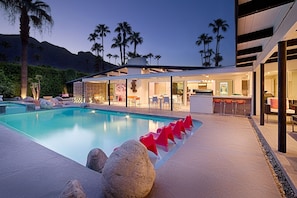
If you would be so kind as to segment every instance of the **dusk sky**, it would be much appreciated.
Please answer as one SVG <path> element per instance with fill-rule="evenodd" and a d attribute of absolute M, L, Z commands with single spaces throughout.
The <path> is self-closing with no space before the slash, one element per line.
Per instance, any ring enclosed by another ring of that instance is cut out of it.
<path fill-rule="evenodd" d="M 63 47 L 75 54 L 80 51 L 90 51 L 93 43 L 88 40 L 89 34 L 93 32 L 97 24 L 104 24 L 108 26 L 111 32 L 104 39 L 104 43 L 105 55 L 109 53 L 119 55 L 119 48 L 111 49 L 112 40 L 117 34 L 113 32 L 118 23 L 126 21 L 131 25 L 133 31 L 140 32 L 140 36 L 143 37 L 143 43 L 137 46 L 137 52 L 143 56 L 149 53 L 162 56 L 158 63 L 161 65 L 186 66 L 201 66 L 201 60 L 199 52 L 204 47 L 195 45 L 198 36 L 203 33 L 207 33 L 213 37 L 212 29 L 208 27 L 209 23 L 218 18 L 224 19 L 229 25 L 227 32 L 223 33 L 224 38 L 221 42 L 220 52 L 224 59 L 221 65 L 226 66 L 234 65 L 235 61 L 235 32 L 234 9 L 234 0 L 209 0 L 205 1 L 199 0 L 187 0 L 183 1 L 159 0 L 142 1 L 136 0 L 87 0 L 83 1 L 63 0 L 44 0 L 51 8 L 51 14 L 54 20 L 54 25 L 50 32 L 44 31 L 41 36 L 38 30 L 31 29 L 30 36 L 35 38 L 39 41 L 46 41 L 58 46 Z M 19 34 L 19 20 L 17 19 L 14 25 L 9 24 L 7 16 L 1 7 L 0 30 L 0 34 Z M 210 47 L 215 48 L 215 40 Z M 132 45 L 127 51 L 133 51 Z M 156 64 L 156 60 L 152 60 L 151 64 Z M 114 63 L 113 57 L 110 63 Z M 97 43 L 102 43 L 98 39 Z M 103 58 L 108 61 L 107 57 Z"/>

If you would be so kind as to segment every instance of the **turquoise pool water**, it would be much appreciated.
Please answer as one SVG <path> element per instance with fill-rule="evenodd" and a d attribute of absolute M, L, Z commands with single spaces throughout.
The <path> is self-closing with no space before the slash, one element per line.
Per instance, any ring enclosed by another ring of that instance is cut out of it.
<path fill-rule="evenodd" d="M 21 113 L 26 112 L 27 108 L 27 106 L 22 104 L 15 103 L 9 102 L 0 102 L 0 115 L 6 114 L 10 114 Z"/>
<path fill-rule="evenodd" d="M 87 108 L 77 108 L 69 108 L 41 111 L 0 116 L 0 123 L 1 123 L 19 132 L 23 133 L 36 142 L 85 166 L 89 151 L 94 148 L 100 148 L 109 156 L 115 148 L 119 146 L 126 141 L 130 139 L 139 140 L 140 136 L 145 134 L 150 131 L 155 131 L 159 128 L 177 119 L 167 118 L 168 117 L 149 116 L 137 114 L 129 114 L 110 111 L 86 109 Z M 180 146 L 176 146 L 172 150 L 173 152 L 164 152 L 159 148 L 159 157 L 154 160 L 158 161 L 168 159 L 173 153 Z"/>

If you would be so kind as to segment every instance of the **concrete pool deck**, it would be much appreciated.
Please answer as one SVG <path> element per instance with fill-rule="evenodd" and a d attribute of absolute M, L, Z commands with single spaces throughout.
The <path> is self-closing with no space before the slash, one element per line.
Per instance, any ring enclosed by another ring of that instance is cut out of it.
<path fill-rule="evenodd" d="M 183 197 L 282 197 L 276 181 L 264 155 L 255 131 L 248 118 L 236 116 L 227 116 L 200 114 L 191 114 L 193 119 L 201 121 L 202 125 L 172 157 L 162 166 L 156 170 L 157 175 L 154 186 L 148 197 L 176 198 Z M 101 174 L 95 172 L 54 152 L 47 149 L 19 134 L 11 131 L 4 126 L 0 126 L 0 193 L 1 197 L 58 197 L 69 179 L 78 179 L 82 185 L 88 198 L 102 197 L 100 193 L 100 182 Z M 286 154 L 278 154 L 273 144 L 268 141 L 276 141 L 274 135 L 278 126 L 266 125 L 260 128 L 260 130 L 271 135 L 271 139 L 267 141 L 275 154 L 283 156 L 279 160 L 288 176 L 296 173 L 296 169 L 288 164 Z M 183 112 L 160 111 L 149 109 L 138 109 L 102 106 L 98 108 L 144 113 L 154 115 L 161 115 L 177 117 L 184 117 L 189 113 Z M 290 153 L 289 158 L 296 158 L 296 155 Z M 295 177 L 291 177 L 292 186 Z M 296 146 L 297 152 L 297 142 L 292 141 Z M 253 118 L 257 124 L 257 117 Z"/>

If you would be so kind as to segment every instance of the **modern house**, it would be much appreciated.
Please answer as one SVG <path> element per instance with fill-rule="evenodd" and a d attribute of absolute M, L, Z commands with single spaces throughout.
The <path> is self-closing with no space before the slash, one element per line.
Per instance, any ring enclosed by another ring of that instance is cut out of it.
<path fill-rule="evenodd" d="M 139 58 L 128 61 L 126 65 L 111 70 L 85 77 L 73 83 L 74 87 L 73 93 L 75 102 L 98 103 L 109 105 L 119 105 L 128 107 L 151 108 L 157 108 L 175 111 L 186 111 L 202 113 L 211 113 L 215 112 L 251 115 L 260 115 L 262 126 L 264 122 L 265 105 L 267 94 L 277 99 L 277 105 L 281 138 L 279 151 L 285 152 L 285 141 L 283 137 L 286 132 L 286 109 L 291 108 L 296 114 L 297 85 L 297 2 L 293 0 L 235 0 L 236 47 L 236 65 L 229 67 L 191 67 L 148 65 L 144 59 Z"/>

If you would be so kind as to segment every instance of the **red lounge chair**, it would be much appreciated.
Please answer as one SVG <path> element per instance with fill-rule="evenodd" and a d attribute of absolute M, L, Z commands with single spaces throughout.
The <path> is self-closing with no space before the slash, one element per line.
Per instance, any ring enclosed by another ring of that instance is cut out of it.
<path fill-rule="evenodd" d="M 175 125 L 178 125 L 178 127 L 180 130 L 180 131 L 185 133 L 186 135 L 186 131 L 184 126 L 183 121 L 184 120 L 180 119 L 179 120 L 175 122 L 171 122 L 170 124 L 173 128 Z"/>
<path fill-rule="evenodd" d="M 168 139 L 169 139 L 175 143 L 176 143 L 174 139 L 174 136 L 171 126 L 164 126 L 164 127 L 157 129 L 157 133 L 159 134 L 160 133 L 164 130 L 166 134 Z"/>
<path fill-rule="evenodd" d="M 148 133 L 151 134 L 154 136 L 155 143 L 159 145 L 164 147 L 166 152 L 168 152 L 168 139 L 172 140 L 175 144 L 175 142 L 172 130 L 170 126 L 164 126 L 163 128 L 159 129 L 158 129 L 157 133 L 152 132 Z"/>
<path fill-rule="evenodd" d="M 158 156 L 158 153 L 155 140 L 154 139 L 153 134 L 150 134 L 150 133 L 146 135 L 140 137 L 140 141 L 145 147 L 146 145 L 146 148 L 154 153 Z"/>
<path fill-rule="evenodd" d="M 187 115 L 189 116 L 186 116 L 185 120 L 183 122 L 185 129 L 191 130 L 193 126 L 193 124 L 192 120 L 191 115 Z"/>
<path fill-rule="evenodd" d="M 183 121 L 181 120 L 179 120 L 174 123 L 170 123 L 170 125 L 172 128 L 173 133 L 177 138 L 182 139 L 182 133 L 183 131 L 186 135 L 185 129 L 183 123 Z"/>

